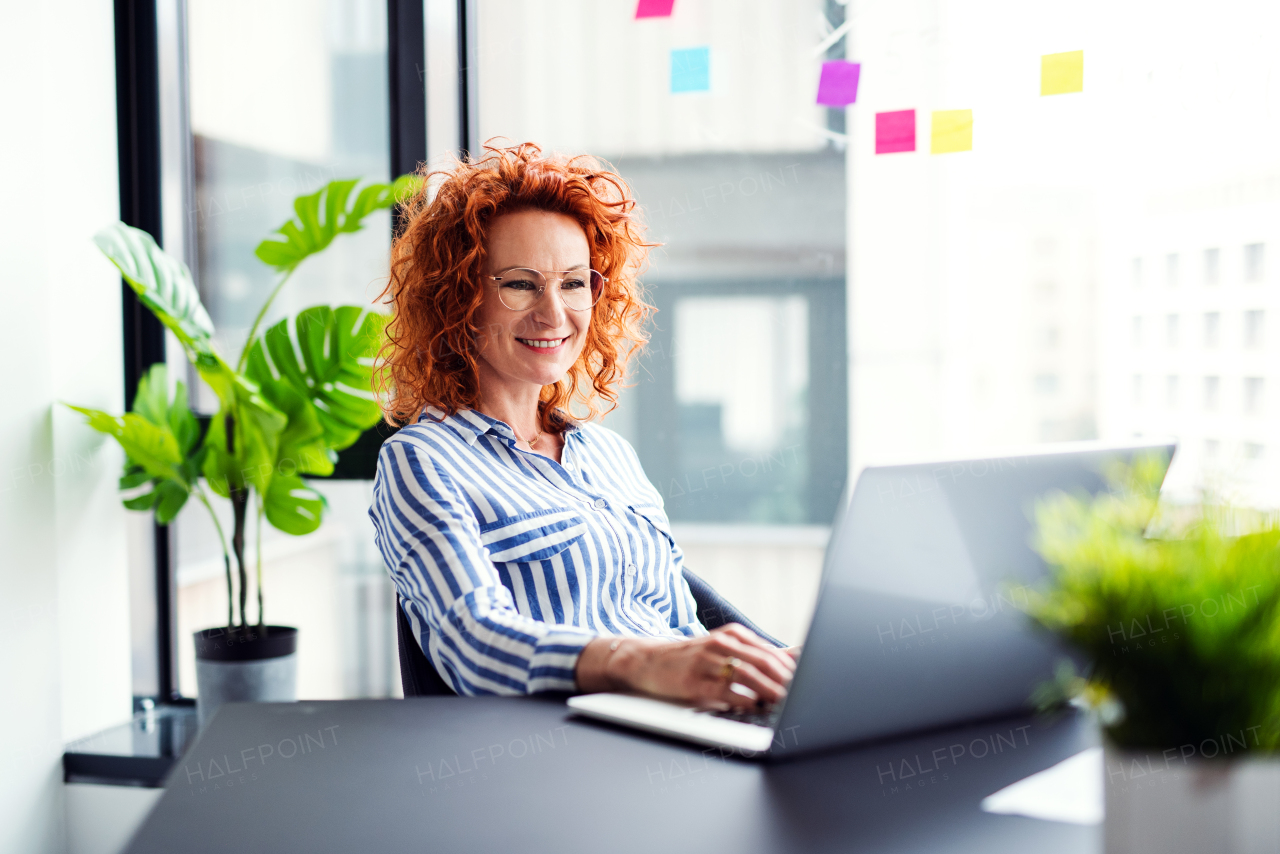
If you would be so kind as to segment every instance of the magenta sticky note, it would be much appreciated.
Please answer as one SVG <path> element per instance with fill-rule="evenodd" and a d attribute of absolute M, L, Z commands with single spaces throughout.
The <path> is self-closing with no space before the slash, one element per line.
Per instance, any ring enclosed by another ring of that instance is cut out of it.
<path fill-rule="evenodd" d="M 634 19 L 671 17 L 675 0 L 638 0 Z"/>
<path fill-rule="evenodd" d="M 898 111 L 882 112 L 876 114 L 876 153 L 910 152 L 916 149 L 916 132 L 915 109 Z"/>
<path fill-rule="evenodd" d="M 823 62 L 816 100 L 819 105 L 842 107 L 856 102 L 860 71 L 860 64 L 841 60 Z"/>

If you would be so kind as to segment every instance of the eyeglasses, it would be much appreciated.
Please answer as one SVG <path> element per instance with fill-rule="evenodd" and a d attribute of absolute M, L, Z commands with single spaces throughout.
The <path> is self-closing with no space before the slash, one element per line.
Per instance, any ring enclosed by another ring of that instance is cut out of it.
<path fill-rule="evenodd" d="M 504 306 L 515 311 L 523 311 L 534 308 L 551 282 L 557 282 L 560 299 L 566 308 L 577 311 L 590 310 L 598 300 L 608 279 L 596 270 L 564 271 L 541 271 L 525 268 L 512 268 L 495 275 L 486 277 L 497 283 L 499 297 Z"/>

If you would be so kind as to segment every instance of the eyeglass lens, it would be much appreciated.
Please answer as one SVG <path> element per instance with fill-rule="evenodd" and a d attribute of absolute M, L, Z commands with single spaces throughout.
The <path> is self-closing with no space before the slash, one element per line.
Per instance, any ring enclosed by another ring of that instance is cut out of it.
<path fill-rule="evenodd" d="M 530 269 L 517 268 L 503 272 L 497 277 L 500 299 L 507 308 L 518 311 L 528 310 L 534 306 L 549 283 L 543 273 Z M 594 270 L 567 272 L 558 277 L 560 298 L 568 309 L 580 311 L 590 309 L 598 299 L 602 290 L 603 280 L 602 274 Z"/>

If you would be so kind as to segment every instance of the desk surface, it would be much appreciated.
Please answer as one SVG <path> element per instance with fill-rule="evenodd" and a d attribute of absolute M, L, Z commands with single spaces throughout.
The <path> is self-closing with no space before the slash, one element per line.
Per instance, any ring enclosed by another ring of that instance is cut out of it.
<path fill-rule="evenodd" d="M 1050 725 L 1027 718 L 1001 720 L 776 764 L 753 762 L 572 717 L 560 701 L 439 697 L 404 700 L 225 705 L 173 772 L 160 801 L 131 844 L 129 852 L 334 852 L 371 851 L 526 852 L 821 852 L 1094 852 L 1100 850 L 1100 829 L 980 812 L 982 797 L 1096 743 L 1093 728 L 1075 717 Z"/>

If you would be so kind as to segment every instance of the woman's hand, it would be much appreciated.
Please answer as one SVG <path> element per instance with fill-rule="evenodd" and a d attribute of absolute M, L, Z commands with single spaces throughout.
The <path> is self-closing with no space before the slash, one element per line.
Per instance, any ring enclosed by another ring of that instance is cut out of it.
<path fill-rule="evenodd" d="M 784 697 L 795 669 L 795 659 L 785 650 L 776 648 L 740 624 L 730 624 L 712 631 L 707 637 L 679 641 L 601 637 L 590 642 L 580 656 L 577 668 L 578 687 L 584 691 L 634 691 L 674 700 L 693 703 L 705 708 L 733 708 L 749 709 L 778 702 Z"/>

